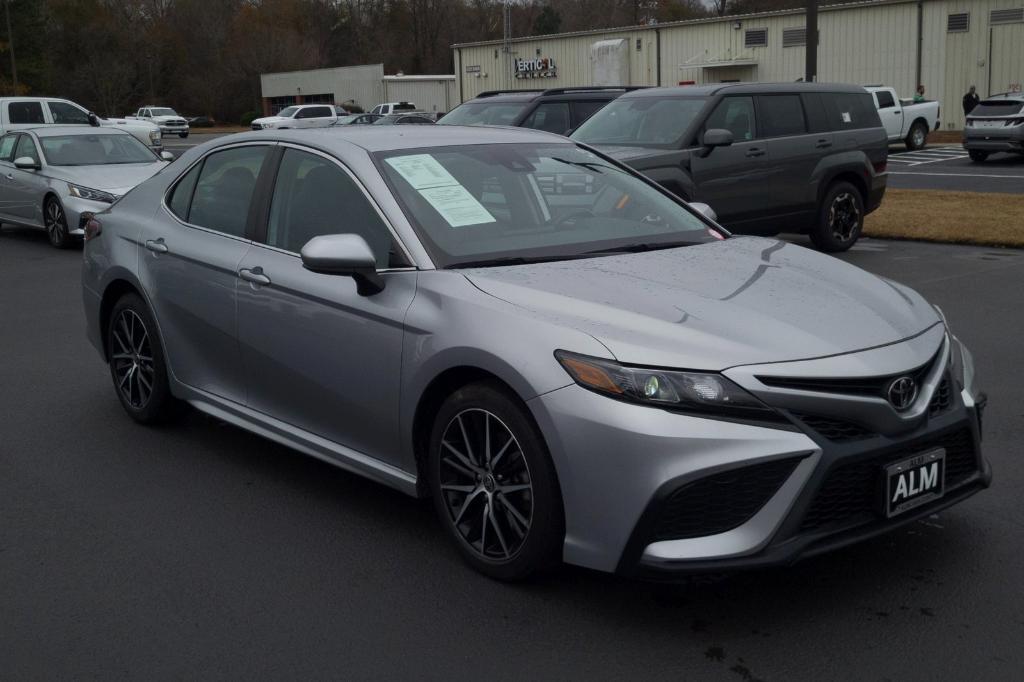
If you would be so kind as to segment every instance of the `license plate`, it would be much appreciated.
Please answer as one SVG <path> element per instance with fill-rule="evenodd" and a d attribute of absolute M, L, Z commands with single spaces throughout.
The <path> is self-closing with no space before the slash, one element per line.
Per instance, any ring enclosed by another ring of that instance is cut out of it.
<path fill-rule="evenodd" d="M 892 517 L 939 498 L 944 495 L 945 457 L 945 448 L 936 448 L 885 467 L 886 477 L 886 502 L 885 507 L 887 516 Z"/>
<path fill-rule="evenodd" d="M 973 125 L 980 128 L 990 128 L 1003 127 L 1005 122 L 1003 121 L 975 121 Z"/>

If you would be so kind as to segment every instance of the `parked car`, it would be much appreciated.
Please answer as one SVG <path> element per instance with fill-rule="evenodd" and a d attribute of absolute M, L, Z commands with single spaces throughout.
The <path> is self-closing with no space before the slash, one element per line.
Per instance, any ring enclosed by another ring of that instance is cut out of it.
<path fill-rule="evenodd" d="M 432 125 L 436 123 L 427 112 L 416 111 L 414 112 L 405 112 L 394 114 L 382 115 L 371 123 L 374 125 L 393 125 L 416 124 L 428 124 Z"/>
<path fill-rule="evenodd" d="M 103 211 L 138 184 L 161 170 L 172 157 L 168 151 L 159 156 L 129 133 L 115 128 L 92 128 L 53 125 L 7 132 L 0 140 L 0 222 L 45 229 L 52 245 L 64 249 L 84 234 L 84 225 L 90 213 Z"/>
<path fill-rule="evenodd" d="M 963 139 L 963 146 L 968 152 L 972 161 L 980 163 L 985 161 L 992 152 L 1003 152 L 1024 154 L 1024 93 L 1017 92 L 995 95 L 983 100 L 968 114 Z"/>
<path fill-rule="evenodd" d="M 584 88 L 561 88 L 542 90 L 487 91 L 460 105 L 442 117 L 437 123 L 447 125 L 502 125 L 531 128 L 566 135 L 610 102 L 626 92 L 639 89 L 634 87 L 588 87 Z"/>
<path fill-rule="evenodd" d="M 187 138 L 189 133 L 189 122 L 169 107 L 156 107 L 151 105 L 139 108 L 135 116 L 127 116 L 126 119 L 144 120 L 157 124 L 163 135 L 175 134 L 182 138 Z"/>
<path fill-rule="evenodd" d="M 215 122 L 211 117 L 206 116 L 187 117 L 188 124 L 190 128 L 207 128 L 215 126 Z"/>
<path fill-rule="evenodd" d="M 184 401 L 220 419 L 413 495 L 430 496 L 445 531 L 469 563 L 490 576 L 513 580 L 559 560 L 604 571 L 667 574 L 780 564 L 881 533 L 955 504 L 987 486 L 992 476 L 979 448 L 981 405 L 971 355 L 950 332 L 941 313 L 912 289 L 794 244 L 754 237 L 736 238 L 674 195 L 629 168 L 562 137 L 523 129 L 435 126 L 398 138 L 389 129 L 338 127 L 326 130 L 242 133 L 196 147 L 88 224 L 82 275 L 88 337 L 108 364 L 114 390 L 129 417 L 147 425 L 172 417 Z"/>
<path fill-rule="evenodd" d="M 312 104 L 290 106 L 281 110 L 277 115 L 255 119 L 251 123 L 252 130 L 271 129 L 290 129 L 327 127 L 335 124 L 339 116 L 334 106 L 326 104 Z"/>
<path fill-rule="evenodd" d="M 416 105 L 410 102 L 392 102 L 379 104 L 372 109 L 370 113 L 384 115 L 388 115 L 403 112 L 408 112 L 419 111 Z"/>
<path fill-rule="evenodd" d="M 711 204 L 722 224 L 737 233 L 771 235 L 783 232 L 807 232 L 818 249 L 831 252 L 846 250 L 858 240 L 865 216 L 880 205 L 886 186 L 887 140 L 870 95 L 861 87 L 810 83 L 780 84 L 727 84 L 646 89 L 624 94 L 597 113 L 570 137 L 592 145 L 638 170 L 686 200 Z"/>
<path fill-rule="evenodd" d="M 871 92 L 882 123 L 885 128 L 890 142 L 904 142 L 908 150 L 919 150 L 926 146 L 927 136 L 930 131 L 938 130 L 940 125 L 940 104 L 936 101 L 929 101 L 914 103 L 912 99 L 900 99 L 893 88 L 882 86 L 869 86 L 865 89 Z"/>
<path fill-rule="evenodd" d="M 365 113 L 361 114 L 352 114 L 339 117 L 336 123 L 338 125 L 364 125 L 371 124 L 382 118 L 382 115 L 369 113 Z"/>
<path fill-rule="evenodd" d="M 159 127 L 149 122 L 110 118 L 101 118 L 77 104 L 65 99 L 42 97 L 14 97 L 0 99 L 0 134 L 14 130 L 37 127 L 41 125 L 71 125 L 101 127 L 115 127 L 131 134 L 158 153 L 162 150 L 162 137 Z"/>

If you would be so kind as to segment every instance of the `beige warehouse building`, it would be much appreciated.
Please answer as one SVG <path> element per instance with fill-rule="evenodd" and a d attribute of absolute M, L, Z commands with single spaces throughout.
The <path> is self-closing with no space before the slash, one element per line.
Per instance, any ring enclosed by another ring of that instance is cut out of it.
<path fill-rule="evenodd" d="M 657 85 L 702 84 L 732 81 L 788 82 L 803 78 L 805 58 L 805 15 L 803 10 L 782 11 L 606 30 L 513 39 L 507 46 L 502 40 L 453 45 L 459 99 L 465 101 L 484 91 L 598 85 Z M 973 83 L 982 96 L 1021 89 L 1024 82 L 1024 0 L 871 0 L 859 3 L 821 7 L 819 14 L 818 81 L 891 85 L 905 97 L 911 97 L 918 82 L 927 86 L 927 98 L 940 101 L 943 129 L 960 129 L 964 124 L 960 98 Z"/>

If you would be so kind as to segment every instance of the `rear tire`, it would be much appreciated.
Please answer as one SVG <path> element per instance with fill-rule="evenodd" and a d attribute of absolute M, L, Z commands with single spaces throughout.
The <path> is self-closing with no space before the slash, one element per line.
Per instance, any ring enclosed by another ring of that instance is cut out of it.
<path fill-rule="evenodd" d="M 972 162 L 978 163 L 982 163 L 986 161 L 989 155 L 989 152 L 978 150 L 969 150 L 969 156 Z"/>
<path fill-rule="evenodd" d="M 132 419 L 143 424 L 154 424 L 167 422 L 182 413 L 184 405 L 171 394 L 165 360 L 155 321 L 143 300 L 136 294 L 126 294 L 114 305 L 106 332 L 109 369 L 116 393 L 123 407 Z"/>
<path fill-rule="evenodd" d="M 62 205 L 55 197 L 51 196 L 44 203 L 44 224 L 50 244 L 59 249 L 65 249 L 71 246 L 73 239 L 69 233 L 66 217 Z"/>
<path fill-rule="evenodd" d="M 817 225 L 810 233 L 810 238 L 815 247 L 824 252 L 833 253 L 845 251 L 855 244 L 859 237 L 863 228 L 864 210 L 863 198 L 858 188 L 846 181 L 840 181 L 831 185 L 826 191 L 820 206 Z"/>
<path fill-rule="evenodd" d="M 493 383 L 474 383 L 458 389 L 443 403 L 435 419 L 430 439 L 427 465 L 429 483 L 435 509 L 446 532 L 472 567 L 490 577 L 505 581 L 521 580 L 558 562 L 564 540 L 564 515 L 557 475 L 542 436 L 522 402 L 500 385 Z"/>
<path fill-rule="evenodd" d="M 912 125 L 905 140 L 906 148 L 910 151 L 922 150 L 926 145 L 928 130 L 926 125 L 918 121 Z"/>

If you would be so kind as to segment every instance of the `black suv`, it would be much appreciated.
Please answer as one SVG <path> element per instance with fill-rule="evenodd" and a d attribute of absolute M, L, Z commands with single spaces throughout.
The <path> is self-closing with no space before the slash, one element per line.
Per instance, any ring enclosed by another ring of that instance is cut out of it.
<path fill-rule="evenodd" d="M 589 87 L 536 90 L 488 91 L 460 105 L 437 122 L 446 125 L 499 125 L 531 128 L 564 135 L 569 133 L 610 102 L 625 93 L 640 88 L 615 86 L 599 87 Z"/>
<path fill-rule="evenodd" d="M 870 94 L 860 86 L 807 83 L 780 84 L 727 84 L 646 89 L 627 93 L 597 113 L 570 136 L 575 140 L 589 144 L 638 170 L 686 200 L 707 203 L 716 212 L 719 222 L 736 233 L 771 235 L 781 232 L 809 233 L 814 244 L 823 251 L 836 252 L 848 249 L 860 237 L 864 216 L 879 207 L 886 187 L 887 137 Z"/>

